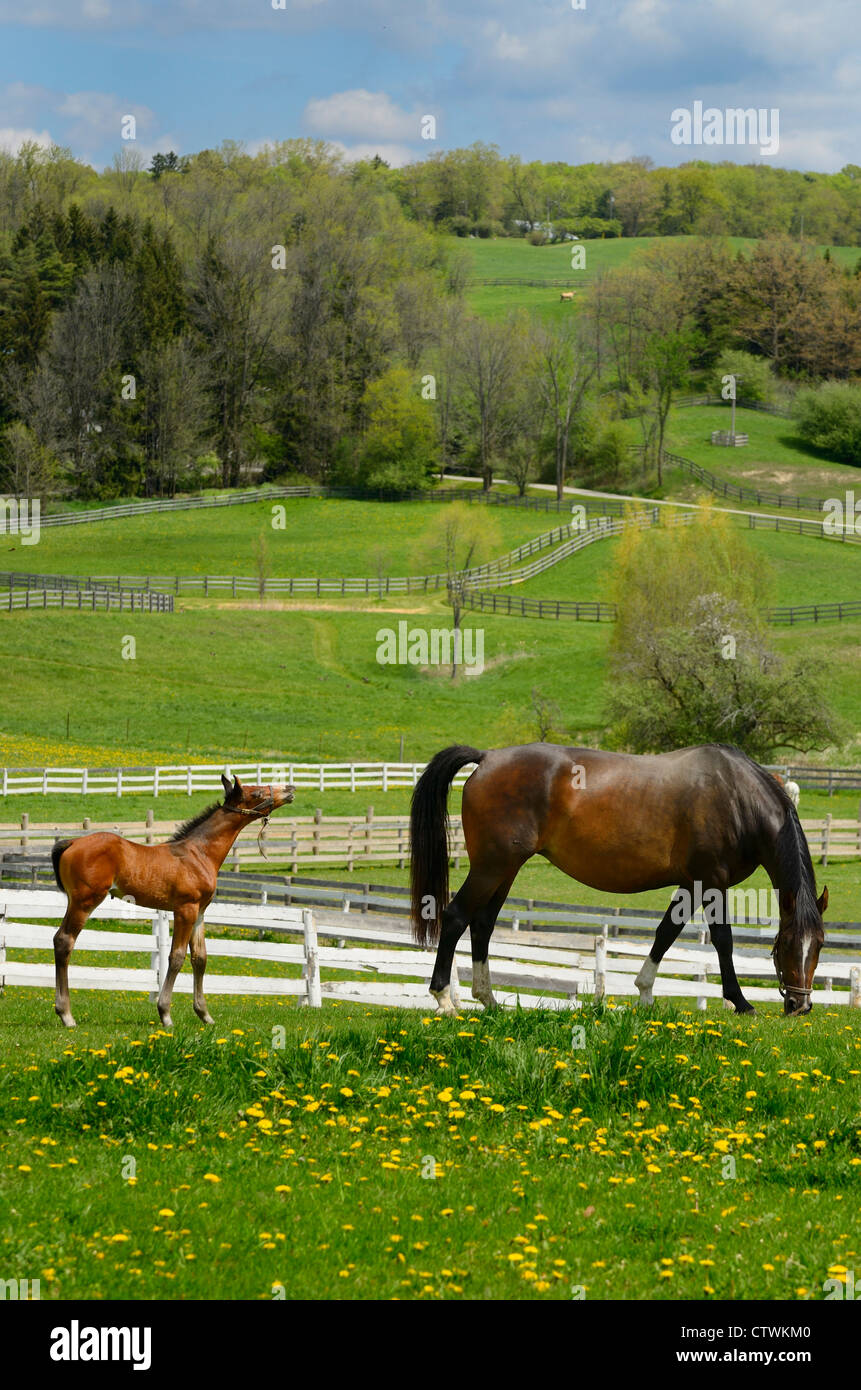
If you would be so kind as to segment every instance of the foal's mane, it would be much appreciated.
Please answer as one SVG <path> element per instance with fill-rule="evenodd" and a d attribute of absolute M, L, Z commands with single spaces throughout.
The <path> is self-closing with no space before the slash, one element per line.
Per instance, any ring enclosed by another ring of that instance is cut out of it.
<path fill-rule="evenodd" d="M 211 804 L 197 815 L 184 822 L 173 834 L 170 838 L 169 843 L 180 841 L 189 838 L 194 831 L 212 816 L 214 812 L 222 808 L 223 802 L 216 802 Z"/>
<path fill-rule="evenodd" d="M 775 840 L 776 866 L 781 890 L 792 892 L 796 895 L 795 913 L 784 929 L 785 935 L 793 937 L 806 935 L 812 931 L 821 942 L 824 936 L 817 901 L 817 891 L 815 873 L 808 845 L 795 806 L 783 787 L 763 768 L 741 750 L 722 745 L 724 750 L 743 760 L 766 793 L 779 803 L 785 812 L 784 822 Z"/>

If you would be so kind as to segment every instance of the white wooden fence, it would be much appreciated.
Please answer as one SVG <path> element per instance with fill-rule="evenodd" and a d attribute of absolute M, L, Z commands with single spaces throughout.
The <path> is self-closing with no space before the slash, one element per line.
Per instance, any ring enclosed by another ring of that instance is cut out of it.
<path fill-rule="evenodd" d="M 205 791 L 222 792 L 221 774 L 229 772 L 254 785 L 293 785 L 298 790 L 336 790 L 393 789 L 414 787 L 425 767 L 425 763 L 365 762 L 316 764 L 283 761 L 274 762 L 168 765 L 153 767 L 75 768 L 70 767 L 0 768 L 0 795 L 59 794 L 158 795 L 177 792 L 189 795 Z M 456 775 L 453 785 L 461 786 L 475 765 L 468 765 Z"/>
<path fill-rule="evenodd" d="M 249 959 L 302 967 L 302 978 L 206 973 L 206 994 L 293 995 L 309 1006 L 320 1007 L 323 999 L 352 1000 L 361 1004 L 433 1009 L 427 985 L 435 952 L 414 947 L 406 929 L 375 925 L 351 913 L 317 914 L 298 908 L 213 904 L 206 912 L 207 925 L 303 936 L 301 943 L 207 937 L 207 951 L 212 958 Z M 648 949 L 647 944 L 602 937 L 583 946 L 583 938 L 560 934 L 520 933 L 498 928 L 493 940 L 491 966 L 495 994 L 500 1004 L 559 1009 L 578 1007 L 582 997 L 639 997 L 633 980 Z M 77 950 L 150 954 L 149 969 L 69 965 L 71 989 L 148 991 L 154 1001 L 168 965 L 169 916 L 118 899 L 101 904 L 93 920 L 151 921 L 153 934 L 84 928 L 78 939 Z M 0 986 L 53 986 L 54 962 L 33 963 L 8 960 L 8 950 L 49 950 L 66 901 L 58 892 L 5 892 L 0 899 Z M 709 998 L 721 999 L 721 985 L 707 979 L 719 973 L 715 952 L 704 944 L 697 947 L 675 946 L 668 951 L 653 987 L 655 996 L 694 1000 L 704 1010 Z M 813 997 L 816 1004 L 861 1007 L 861 967 L 851 961 L 821 960 Z M 766 977 L 769 985 L 745 985 L 745 995 L 752 1001 L 780 1002 L 770 957 L 737 953 L 737 971 L 743 979 Z M 453 997 L 458 1000 L 459 980 L 471 980 L 472 968 L 468 942 L 459 943 L 452 974 Z M 176 990 L 191 993 L 192 975 L 187 969 L 177 979 Z M 350 979 L 322 979 L 322 971 L 350 972 Z M 341 943 L 335 946 L 320 945 L 317 932 Z M 479 1007 L 463 998 L 464 1008 Z M 380 975 L 401 978 L 380 981 Z"/>

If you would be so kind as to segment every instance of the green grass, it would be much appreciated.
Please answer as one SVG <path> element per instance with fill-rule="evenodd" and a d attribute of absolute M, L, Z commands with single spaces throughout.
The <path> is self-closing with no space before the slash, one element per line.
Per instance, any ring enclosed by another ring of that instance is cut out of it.
<path fill-rule="evenodd" d="M 389 575 L 425 574 L 440 569 L 427 536 L 451 504 L 358 502 L 319 498 L 301 498 L 275 504 L 255 503 L 221 509 L 152 514 L 73 527 L 43 528 L 38 546 L 4 546 L 3 568 L 20 571 L 90 575 L 257 575 L 254 547 L 262 534 L 265 538 L 271 576 L 342 577 Z M 559 523 L 555 516 L 529 510 L 488 508 L 485 516 L 500 538 L 494 553 L 502 554 Z M 285 507 L 285 529 L 272 529 L 273 506 Z"/>
<path fill-rule="evenodd" d="M 752 530 L 742 529 L 744 541 L 762 562 L 763 578 L 762 605 L 797 605 L 861 599 L 861 566 L 858 548 L 843 544 L 836 540 L 761 529 Z M 531 579 L 498 593 L 525 597 L 594 600 L 610 600 L 613 559 L 617 543 L 613 538 L 596 543 L 574 554 Z"/>
<path fill-rule="evenodd" d="M 756 1019 L 694 1013 L 665 1003 L 646 1012 L 585 1009 L 574 1018 L 544 1013 L 463 1014 L 459 1020 L 341 1005 L 310 1011 L 272 1001 L 218 1000 L 218 1024 L 208 1031 L 189 1020 L 188 1000 L 180 999 L 173 1036 L 153 1026 L 152 1007 L 141 996 L 79 996 L 82 1024 L 73 1036 L 60 1031 L 45 990 L 7 990 L 0 1009 L 17 1047 L 0 1060 L 0 1173 L 4 1218 L 1 1240 L 4 1276 L 41 1279 L 43 1299 L 243 1298 L 400 1299 L 820 1299 L 831 1267 L 857 1264 L 860 1036 L 857 1021 L 844 1010 L 815 1011 L 807 1021 L 786 1021 L 767 1005 Z"/>
<path fill-rule="evenodd" d="M 578 275 L 587 283 L 597 274 L 618 269 L 641 257 L 652 246 L 673 246 L 689 238 L 651 237 L 601 239 L 534 247 L 525 238 L 465 239 L 452 237 L 448 239 L 453 252 L 470 255 L 470 274 L 473 279 L 511 277 L 560 279 L 569 277 L 576 283 Z M 521 309 L 536 313 L 545 321 L 562 322 L 576 310 L 577 299 L 573 305 L 560 303 L 558 288 L 483 286 L 472 284 L 467 289 L 467 300 L 473 310 L 490 319 L 500 320 Z M 831 256 L 839 265 L 854 268 L 859 258 L 859 248 L 831 247 Z M 574 245 L 586 248 L 586 263 L 582 271 L 571 270 L 571 252 Z M 757 244 L 753 238 L 728 237 L 727 242 L 733 251 L 749 250 Z M 826 247 L 814 248 L 823 255 Z"/>
<path fill-rule="evenodd" d="M 842 495 L 846 489 L 859 487 L 859 468 L 830 460 L 799 437 L 793 421 L 761 412 L 740 409 L 736 410 L 736 430 L 749 435 L 749 444 L 741 448 L 725 448 L 711 445 L 710 439 L 712 430 L 730 428 L 730 406 L 675 408 L 671 413 L 668 429 L 668 448 L 706 468 L 720 478 L 738 485 L 780 494 L 816 498 Z M 675 496 L 675 483 L 688 477 L 680 471 L 668 473 L 667 486 Z M 747 508 L 749 504 L 728 500 L 720 504 Z M 763 510 L 775 510 L 764 504 Z"/>

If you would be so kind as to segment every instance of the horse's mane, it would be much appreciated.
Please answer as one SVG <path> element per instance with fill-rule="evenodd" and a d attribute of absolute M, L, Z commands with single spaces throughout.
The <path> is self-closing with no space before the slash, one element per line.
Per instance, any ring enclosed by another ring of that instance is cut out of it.
<path fill-rule="evenodd" d="M 211 804 L 197 815 L 184 822 L 173 834 L 170 838 L 169 843 L 187 839 L 196 829 L 213 815 L 215 811 L 222 808 L 223 802 L 216 802 Z"/>
<path fill-rule="evenodd" d="M 764 790 L 777 800 L 785 812 L 785 818 L 775 842 L 776 863 L 781 889 L 794 893 L 796 897 L 795 913 L 784 931 L 794 936 L 814 932 L 821 942 L 824 936 L 817 901 L 816 878 L 808 844 L 795 807 L 784 786 L 777 782 L 767 771 L 741 750 L 727 745 L 718 745 L 724 751 L 742 760 L 753 773 Z"/>

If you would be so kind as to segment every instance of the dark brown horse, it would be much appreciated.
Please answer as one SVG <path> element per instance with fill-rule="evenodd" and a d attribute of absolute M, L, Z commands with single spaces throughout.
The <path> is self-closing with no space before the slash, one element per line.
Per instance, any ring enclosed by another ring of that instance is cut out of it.
<path fill-rule="evenodd" d="M 817 902 L 815 877 L 807 843 L 792 802 L 774 778 L 737 748 L 708 745 L 652 756 L 636 756 L 540 743 L 485 752 L 456 745 L 435 755 L 414 788 L 411 816 L 412 934 L 420 945 L 440 941 L 430 987 L 442 1013 L 454 1013 L 448 987 L 456 944 L 468 924 L 471 932 L 474 998 L 493 1006 L 487 950 L 493 927 L 519 869 L 537 853 L 578 881 L 606 893 L 634 893 L 677 886 L 636 982 L 642 1004 L 650 1004 L 658 965 L 701 901 L 719 961 L 724 998 L 741 1014 L 754 1011 L 741 992 L 733 964 L 728 891 L 763 865 L 779 897 L 779 931 L 772 950 L 786 1014 L 810 1012 L 812 982 L 824 935 L 822 916 L 828 904 L 827 888 Z M 447 795 L 452 779 L 464 765 L 478 763 L 463 791 L 462 820 L 470 867 L 465 883 L 448 903 Z"/>
<path fill-rule="evenodd" d="M 73 839 L 58 840 L 51 851 L 55 877 L 68 898 L 66 914 L 54 940 L 56 979 L 55 1011 L 67 1027 L 76 1026 L 69 1007 L 68 962 L 79 933 L 92 912 L 108 895 L 129 898 L 140 906 L 173 912 L 174 928 L 168 970 L 156 1004 L 163 1026 L 172 1027 L 170 1011 L 174 982 L 184 962 L 190 941 L 194 981 L 193 1010 L 204 1023 L 212 1024 L 203 992 L 206 953 L 203 916 L 216 890 L 218 870 L 241 830 L 253 820 L 264 820 L 275 810 L 293 801 L 293 787 L 245 787 L 223 775 L 224 802 L 214 804 L 181 826 L 167 843 L 143 846 L 110 832 L 96 832 Z"/>

